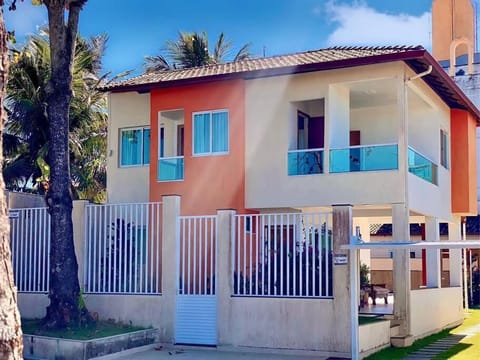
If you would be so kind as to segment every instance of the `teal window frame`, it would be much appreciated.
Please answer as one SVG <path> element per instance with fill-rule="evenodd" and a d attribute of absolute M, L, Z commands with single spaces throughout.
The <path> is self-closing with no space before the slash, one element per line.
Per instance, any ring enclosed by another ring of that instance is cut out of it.
<path fill-rule="evenodd" d="M 229 153 L 229 140 L 230 116 L 229 111 L 224 109 L 225 110 L 220 110 L 201 112 L 196 112 L 192 114 L 192 125 L 193 130 L 192 143 L 192 152 L 193 156 L 225 155 Z M 226 119 L 221 116 L 226 116 Z"/>
<path fill-rule="evenodd" d="M 119 145 L 119 167 L 124 168 L 132 167 L 149 166 L 150 160 L 150 144 L 151 134 L 149 126 L 142 126 L 144 127 L 120 128 Z M 139 154 L 138 161 L 131 161 L 131 159 L 124 157 L 125 147 L 124 141 L 131 141 L 135 143 L 137 135 L 129 139 L 123 135 L 129 132 L 133 133 L 139 132 L 139 136 L 138 138 L 140 141 L 135 144 L 136 148 L 136 152 Z"/>

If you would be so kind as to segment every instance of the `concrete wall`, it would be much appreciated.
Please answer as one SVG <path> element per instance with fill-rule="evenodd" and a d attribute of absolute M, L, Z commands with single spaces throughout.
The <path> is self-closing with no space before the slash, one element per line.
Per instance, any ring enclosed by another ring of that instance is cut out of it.
<path fill-rule="evenodd" d="M 359 326 L 359 352 L 362 354 L 361 359 L 371 353 L 390 346 L 390 321 L 381 321 L 362 325 Z"/>
<path fill-rule="evenodd" d="M 149 197 L 149 166 L 119 167 L 119 150 L 120 129 L 143 126 L 150 126 L 150 94 L 139 94 L 135 92 L 128 92 L 126 93 L 115 93 L 109 94 L 109 121 L 108 136 L 107 159 L 107 199 L 109 203 L 140 202 L 148 201 Z M 150 161 L 154 161 L 152 151 Z"/>
<path fill-rule="evenodd" d="M 411 334 L 417 338 L 422 337 L 440 331 L 440 330 L 460 324 L 463 320 L 462 287 L 452 287 L 450 288 L 435 288 L 415 290 L 411 291 L 411 301 L 410 305 L 411 313 Z"/>
<path fill-rule="evenodd" d="M 304 299 L 296 299 L 232 297 L 228 303 L 221 306 L 229 306 L 231 316 L 229 320 L 228 330 L 222 336 L 224 344 L 230 344 L 236 346 L 315 350 L 330 351 L 343 351 L 348 352 L 350 344 L 348 337 L 338 338 L 331 326 L 338 326 L 335 315 L 334 300 Z"/>
<path fill-rule="evenodd" d="M 9 191 L 5 191 L 5 193 L 8 209 L 29 208 L 37 208 L 46 206 L 44 196 L 36 194 L 25 193 L 19 192 Z"/>

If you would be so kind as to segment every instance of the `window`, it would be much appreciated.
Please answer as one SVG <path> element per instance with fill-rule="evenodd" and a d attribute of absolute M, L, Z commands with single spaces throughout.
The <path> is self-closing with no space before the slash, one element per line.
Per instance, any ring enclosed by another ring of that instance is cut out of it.
<path fill-rule="evenodd" d="M 440 157 L 440 161 L 441 165 L 445 168 L 448 168 L 448 154 L 449 150 L 448 143 L 448 134 L 444 130 L 440 130 L 440 148 L 441 152 Z"/>
<path fill-rule="evenodd" d="M 229 150 L 229 114 L 225 111 L 219 111 L 215 112 L 196 113 L 193 117 L 193 155 L 218 154 L 227 153 Z"/>
<path fill-rule="evenodd" d="M 150 130 L 149 126 L 144 128 L 137 128 L 121 129 L 120 142 L 120 166 L 140 166 L 149 164 L 150 154 Z"/>

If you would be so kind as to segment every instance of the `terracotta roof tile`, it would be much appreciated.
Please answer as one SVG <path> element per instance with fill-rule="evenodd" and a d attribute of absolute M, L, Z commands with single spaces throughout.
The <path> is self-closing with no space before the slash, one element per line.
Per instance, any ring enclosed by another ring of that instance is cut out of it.
<path fill-rule="evenodd" d="M 156 84 L 160 85 L 172 82 L 193 79 L 211 78 L 216 76 L 235 75 L 239 75 L 243 74 L 249 78 L 249 73 L 269 70 L 329 63 L 361 58 L 369 58 L 377 56 L 400 54 L 415 51 L 426 51 L 423 47 L 390 46 L 392 47 L 336 47 L 285 55 L 251 59 L 235 62 L 216 64 L 193 68 L 185 69 L 179 69 L 153 73 L 148 73 L 128 79 L 104 84 L 100 89 L 105 91 L 114 90 L 120 91 L 124 88 L 131 88 L 137 86 L 147 86 Z"/>

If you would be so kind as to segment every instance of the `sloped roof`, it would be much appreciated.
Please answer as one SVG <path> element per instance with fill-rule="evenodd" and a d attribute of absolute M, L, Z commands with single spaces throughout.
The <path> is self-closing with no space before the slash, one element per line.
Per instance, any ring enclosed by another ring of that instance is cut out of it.
<path fill-rule="evenodd" d="M 431 73 L 423 78 L 432 89 L 452 108 L 468 110 L 475 115 L 478 121 L 480 117 L 480 112 L 447 74 L 436 60 L 421 46 L 386 46 L 384 47 L 335 47 L 292 54 L 252 59 L 185 69 L 178 69 L 144 74 L 128 79 L 106 83 L 99 87 L 101 91 L 121 92 L 132 91 L 147 92 L 154 88 L 158 88 L 193 84 L 210 81 L 233 79 L 252 79 L 264 77 L 294 74 L 343 68 L 397 61 L 403 61 L 418 73 L 425 71 L 431 65 L 433 69 Z"/>

